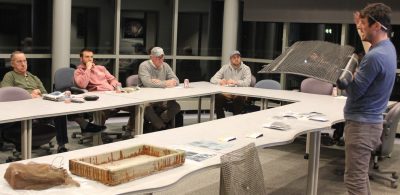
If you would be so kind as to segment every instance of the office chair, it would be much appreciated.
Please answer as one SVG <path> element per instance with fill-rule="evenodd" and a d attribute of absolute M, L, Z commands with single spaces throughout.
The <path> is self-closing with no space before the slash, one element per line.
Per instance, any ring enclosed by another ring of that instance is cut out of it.
<path fill-rule="evenodd" d="M 49 144 L 49 148 L 45 148 L 46 152 L 50 154 L 50 148 L 53 148 L 55 146 L 50 142 L 56 135 L 56 131 L 54 126 L 50 124 L 48 120 L 33 120 L 32 127 L 32 148 L 38 148 L 45 144 Z M 20 156 L 21 146 L 21 123 L 19 122 L 0 124 L 1 139 L 0 141 L 2 145 L 4 143 L 1 141 L 9 142 L 15 145 L 15 149 L 13 152 L 13 156 L 8 157 L 6 162 L 10 162 L 18 160 L 21 160 Z M 4 87 L 0 89 L 0 102 L 5 102 L 26 100 L 32 98 L 30 94 L 25 90 L 21 88 L 17 87 Z"/>
<path fill-rule="evenodd" d="M 220 181 L 220 195 L 262 195 L 267 194 L 264 185 L 264 178 L 262 169 L 258 154 L 254 143 L 250 144 L 237 150 L 228 153 L 221 156 Z"/>
<path fill-rule="evenodd" d="M 373 168 L 369 170 L 369 175 L 371 179 L 378 178 L 389 181 L 392 188 L 397 188 L 398 174 L 396 171 L 382 171 L 379 169 L 378 160 L 385 158 L 390 158 L 393 150 L 395 137 L 396 135 L 398 125 L 400 118 L 400 103 L 396 103 L 389 111 L 384 118 L 383 129 L 381 139 L 382 143 L 379 148 L 372 152 Z"/>
<path fill-rule="evenodd" d="M 266 80 L 262 80 L 256 83 L 254 87 L 256 88 L 271 89 L 277 90 L 281 90 L 282 88 L 280 83 L 274 80 L 268 79 L 264 79 Z M 268 100 L 266 99 L 262 99 L 261 103 L 262 109 L 267 108 L 267 109 L 269 108 L 268 104 Z M 278 101 L 277 103 L 281 104 L 279 103 L 282 103 Z"/>
<path fill-rule="evenodd" d="M 64 92 L 62 91 L 70 90 L 72 94 L 80 94 L 88 92 L 88 90 L 80 88 L 75 85 L 74 79 L 74 75 L 75 69 L 67 67 L 63 68 L 61 68 L 56 71 L 54 77 L 54 83 L 53 90 L 55 91 L 59 91 Z M 107 143 L 112 142 L 112 139 L 108 136 L 114 136 L 118 139 L 122 137 L 122 133 L 115 133 L 103 132 L 101 133 L 103 141 Z M 71 136 L 72 138 L 76 138 L 80 137 L 78 141 L 79 144 L 83 144 L 85 140 L 91 140 L 93 136 L 86 136 L 84 135 L 80 132 L 73 132 Z M 85 114 L 85 118 L 88 118 L 90 122 L 93 120 L 93 116 L 90 114 Z"/>
<path fill-rule="evenodd" d="M 257 81 L 256 82 L 256 77 L 253 75 L 251 75 L 251 78 L 250 87 L 255 87 L 255 85 Z"/>
<path fill-rule="evenodd" d="M 274 80 L 269 79 L 265 79 L 263 80 L 262 80 L 258 82 L 254 85 L 255 88 L 272 89 L 281 90 L 281 84 L 278 82 Z"/>
<path fill-rule="evenodd" d="M 54 78 L 54 82 L 53 91 L 60 91 L 62 92 L 67 90 L 71 91 L 72 94 L 81 94 L 87 92 L 88 92 L 88 90 L 77 87 L 74 82 L 74 73 L 75 69 L 71 68 L 59 68 L 55 73 Z"/>
<path fill-rule="evenodd" d="M 300 91 L 304 93 L 318 94 L 323 95 L 331 95 L 332 93 L 333 88 L 333 84 L 315 79 L 313 78 L 307 78 L 301 82 Z"/>
<path fill-rule="evenodd" d="M 325 95 L 331 95 L 332 93 L 333 88 L 333 84 L 315 79 L 313 78 L 307 78 L 301 82 L 300 88 L 300 92 L 307 93 Z M 332 145 L 334 144 L 334 140 L 326 133 L 322 133 L 321 136 L 321 140 L 324 145 Z M 305 152 L 304 159 L 308 159 L 309 153 L 309 141 L 310 133 L 307 133 L 306 153 Z"/>
<path fill-rule="evenodd" d="M 126 78 L 126 86 L 129 87 L 136 86 L 138 85 L 138 81 L 139 81 L 138 75 L 130 75 L 130 76 Z"/>

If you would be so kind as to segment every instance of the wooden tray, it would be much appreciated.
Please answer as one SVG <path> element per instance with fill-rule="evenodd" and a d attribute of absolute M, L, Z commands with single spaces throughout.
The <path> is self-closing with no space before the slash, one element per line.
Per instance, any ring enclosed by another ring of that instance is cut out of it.
<path fill-rule="evenodd" d="M 185 162 L 185 152 L 183 151 L 174 150 L 148 145 L 139 145 L 129 148 L 120 150 L 82 158 L 69 160 L 69 169 L 71 173 L 80 176 L 93 180 L 95 180 L 107 185 L 115 185 L 156 173 L 163 170 L 180 166 Z"/>

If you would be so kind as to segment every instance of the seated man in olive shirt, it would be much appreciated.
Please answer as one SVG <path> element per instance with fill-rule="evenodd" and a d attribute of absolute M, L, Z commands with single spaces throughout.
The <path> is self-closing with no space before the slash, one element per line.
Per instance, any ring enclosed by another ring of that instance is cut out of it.
<path fill-rule="evenodd" d="M 46 94 L 47 92 L 39 78 L 34 75 L 27 70 L 27 61 L 24 53 L 20 51 L 16 51 L 11 54 L 11 62 L 13 70 L 6 74 L 1 82 L 1 86 L 5 87 L 9 86 L 22 88 L 26 90 L 31 94 L 32 98 L 36 98 L 41 97 L 42 94 Z M 66 122 L 66 116 L 58 116 L 53 118 L 55 127 L 57 132 L 56 137 L 58 145 L 58 152 L 66 152 L 65 144 L 68 143 L 67 127 Z M 102 130 L 102 128 L 96 125 L 87 122 L 83 119 L 75 119 L 81 127 L 83 132 L 98 132 Z M 83 123 L 86 122 L 86 125 Z"/>

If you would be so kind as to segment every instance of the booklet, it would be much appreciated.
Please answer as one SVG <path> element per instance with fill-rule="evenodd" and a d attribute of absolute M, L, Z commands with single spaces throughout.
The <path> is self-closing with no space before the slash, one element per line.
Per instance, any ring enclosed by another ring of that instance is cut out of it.
<path fill-rule="evenodd" d="M 44 100 L 59 101 L 64 101 L 65 99 L 65 94 L 61 92 L 57 91 L 53 92 L 49 94 L 45 94 L 42 96 Z"/>
<path fill-rule="evenodd" d="M 270 123 L 266 123 L 262 125 L 263 127 L 271 129 L 280 130 L 285 131 L 290 129 L 291 128 L 290 125 L 286 124 L 282 122 L 268 122 Z"/>
<path fill-rule="evenodd" d="M 214 142 L 215 141 L 207 141 L 201 140 L 203 141 L 196 141 L 189 143 L 189 145 L 199 147 L 205 148 L 218 151 L 232 146 L 231 144 Z"/>

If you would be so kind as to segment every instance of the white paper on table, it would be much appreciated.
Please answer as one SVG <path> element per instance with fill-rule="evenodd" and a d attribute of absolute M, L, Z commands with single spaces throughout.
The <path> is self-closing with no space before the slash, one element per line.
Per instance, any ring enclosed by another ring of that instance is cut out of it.
<path fill-rule="evenodd" d="M 289 125 L 282 122 L 278 122 L 275 121 L 273 122 L 264 123 L 262 126 L 262 127 L 272 129 L 285 131 L 290 129 L 290 126 Z"/>
<path fill-rule="evenodd" d="M 330 121 L 324 116 L 313 116 L 308 118 L 310 119 L 308 120 L 320 121 L 321 122 L 325 122 Z"/>
<path fill-rule="evenodd" d="M 185 151 L 186 159 L 190 160 L 190 162 L 193 162 L 198 164 L 217 155 L 217 153 L 216 152 L 208 151 L 203 150 L 205 149 L 189 146 L 191 145 L 173 145 L 170 147 L 178 150 L 182 150 Z"/>

